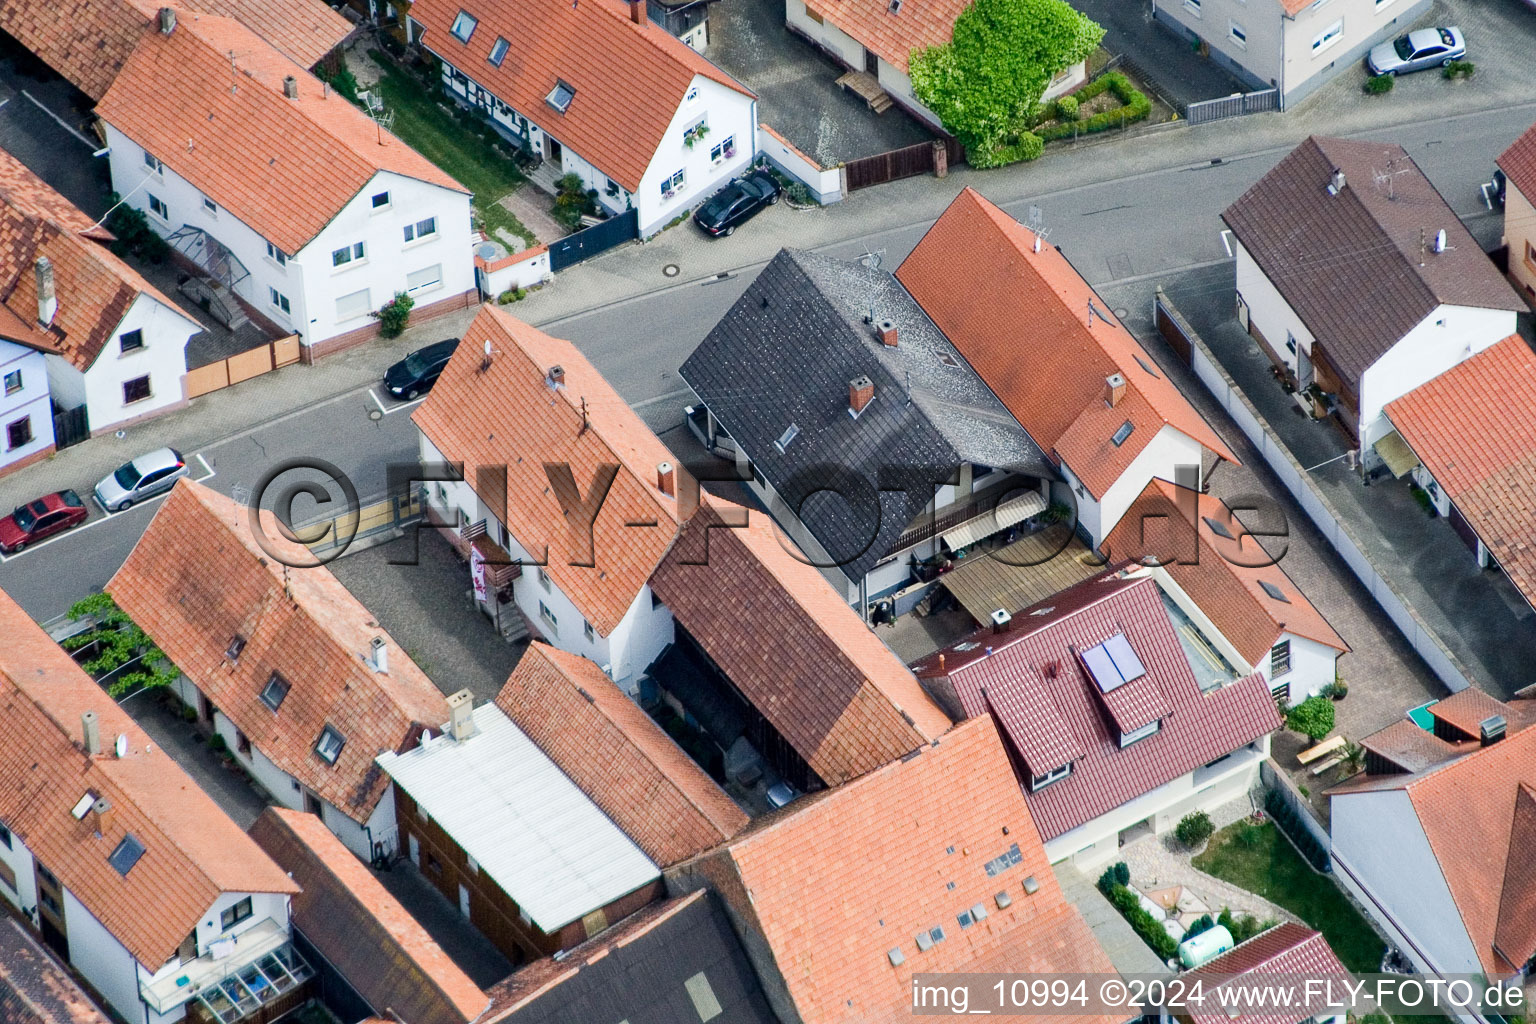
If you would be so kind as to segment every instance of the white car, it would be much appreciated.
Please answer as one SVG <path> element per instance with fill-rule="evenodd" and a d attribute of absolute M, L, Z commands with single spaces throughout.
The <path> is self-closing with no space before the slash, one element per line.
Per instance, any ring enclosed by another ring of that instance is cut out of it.
<path fill-rule="evenodd" d="M 189 474 L 186 461 L 177 450 L 167 447 L 150 452 L 123 465 L 98 483 L 94 489 L 94 496 L 104 509 L 110 512 L 121 512 L 131 507 L 134 503 L 168 490 L 181 478 Z"/>
<path fill-rule="evenodd" d="M 1382 43 L 1371 50 L 1367 58 L 1367 68 L 1372 75 L 1396 75 L 1438 66 L 1446 66 L 1466 57 L 1465 40 L 1459 27 L 1442 27 L 1416 30 L 1391 42 Z"/>

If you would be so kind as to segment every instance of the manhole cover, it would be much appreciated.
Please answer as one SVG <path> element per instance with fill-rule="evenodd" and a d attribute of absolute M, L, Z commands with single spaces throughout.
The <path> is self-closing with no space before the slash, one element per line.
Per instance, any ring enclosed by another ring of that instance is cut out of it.
<path fill-rule="evenodd" d="M 384 414 L 381 410 L 377 409 L 368 410 L 368 418 L 373 421 L 377 421 L 381 420 Z"/>
<path fill-rule="evenodd" d="M 670 278 L 678 276 L 680 273 L 680 266 L 676 264 L 668 264 L 663 269 L 663 275 Z"/>

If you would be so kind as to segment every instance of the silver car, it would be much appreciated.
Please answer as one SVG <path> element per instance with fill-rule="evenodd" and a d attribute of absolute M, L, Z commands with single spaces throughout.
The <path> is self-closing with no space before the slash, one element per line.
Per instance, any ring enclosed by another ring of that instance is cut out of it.
<path fill-rule="evenodd" d="M 167 447 L 150 452 L 125 464 L 97 484 L 93 492 L 97 501 L 109 512 L 122 512 L 137 502 L 168 490 L 180 479 L 188 474 L 187 462 L 178 451 Z"/>
<path fill-rule="evenodd" d="M 1367 69 L 1373 75 L 1395 75 L 1446 65 L 1465 58 L 1466 50 L 1463 34 L 1458 27 L 1441 27 L 1416 30 L 1391 42 L 1382 43 L 1371 50 L 1367 58 Z"/>

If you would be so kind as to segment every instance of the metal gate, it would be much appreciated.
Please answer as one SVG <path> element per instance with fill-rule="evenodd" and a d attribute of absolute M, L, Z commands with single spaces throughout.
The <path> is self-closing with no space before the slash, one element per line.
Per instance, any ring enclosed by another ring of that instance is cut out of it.
<path fill-rule="evenodd" d="M 56 447 L 61 449 L 87 440 L 90 436 L 87 407 L 82 404 L 72 410 L 61 410 L 55 405 L 53 415 L 54 438 Z"/>
<path fill-rule="evenodd" d="M 948 167 L 956 166 L 963 158 L 965 152 L 957 140 L 951 138 L 940 141 L 925 142 L 869 157 L 857 159 L 844 163 L 848 192 L 854 190 L 908 177 L 934 172 L 936 168 L 936 158 L 941 146 L 946 155 Z"/>
<path fill-rule="evenodd" d="M 631 210 L 623 214 L 567 236 L 549 244 L 550 268 L 556 272 L 606 251 L 616 246 L 639 237 L 638 210 Z"/>
<path fill-rule="evenodd" d="M 1231 117 L 1279 109 L 1278 93 L 1275 88 L 1249 93 L 1238 93 L 1227 97 L 1188 104 L 1186 108 L 1186 119 L 1192 124 L 1199 124 Z"/>

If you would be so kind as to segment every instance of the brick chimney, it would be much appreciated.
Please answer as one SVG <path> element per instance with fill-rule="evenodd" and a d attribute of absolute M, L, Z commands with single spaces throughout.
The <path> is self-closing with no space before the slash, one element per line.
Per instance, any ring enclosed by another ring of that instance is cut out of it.
<path fill-rule="evenodd" d="M 636 24 L 643 26 L 648 23 L 648 18 L 646 6 L 646 0 L 627 0 L 630 20 Z"/>
<path fill-rule="evenodd" d="M 554 365 L 549 368 L 548 377 L 550 384 L 557 387 L 564 385 L 565 375 L 562 365 Z"/>
<path fill-rule="evenodd" d="M 295 76 L 290 75 L 283 78 L 283 92 L 285 97 L 292 100 L 298 98 L 298 83 Z"/>
<path fill-rule="evenodd" d="M 657 465 L 657 488 L 667 497 L 676 497 L 676 470 L 670 462 L 663 461 Z"/>
<path fill-rule="evenodd" d="M 174 8 L 168 7 L 161 7 L 158 12 L 158 19 L 159 31 L 165 35 L 170 35 L 175 29 L 177 22 L 177 14 Z"/>
<path fill-rule="evenodd" d="M 1115 407 L 1125 394 L 1127 383 L 1123 375 L 1117 372 L 1106 377 L 1105 402 L 1111 407 Z"/>
<path fill-rule="evenodd" d="M 95 830 L 98 835 L 105 836 L 113 824 L 114 814 L 110 801 L 103 797 L 96 800 L 92 808 Z"/>
<path fill-rule="evenodd" d="M 50 259 L 46 256 L 37 258 L 35 264 L 35 274 L 38 309 L 38 322 L 44 326 L 50 326 L 57 310 L 57 302 L 55 285 L 54 270 Z"/>
<path fill-rule="evenodd" d="M 876 325 L 877 334 L 884 345 L 894 348 L 898 346 L 898 337 L 896 325 L 891 320 L 882 320 Z"/>
<path fill-rule="evenodd" d="M 874 385 L 868 376 L 862 375 L 853 379 L 849 383 L 849 413 L 856 418 L 868 407 L 875 397 Z"/>
<path fill-rule="evenodd" d="M 85 752 L 90 755 L 99 755 L 101 751 L 100 733 L 97 713 L 93 711 L 85 711 L 82 715 L 82 735 Z"/>

